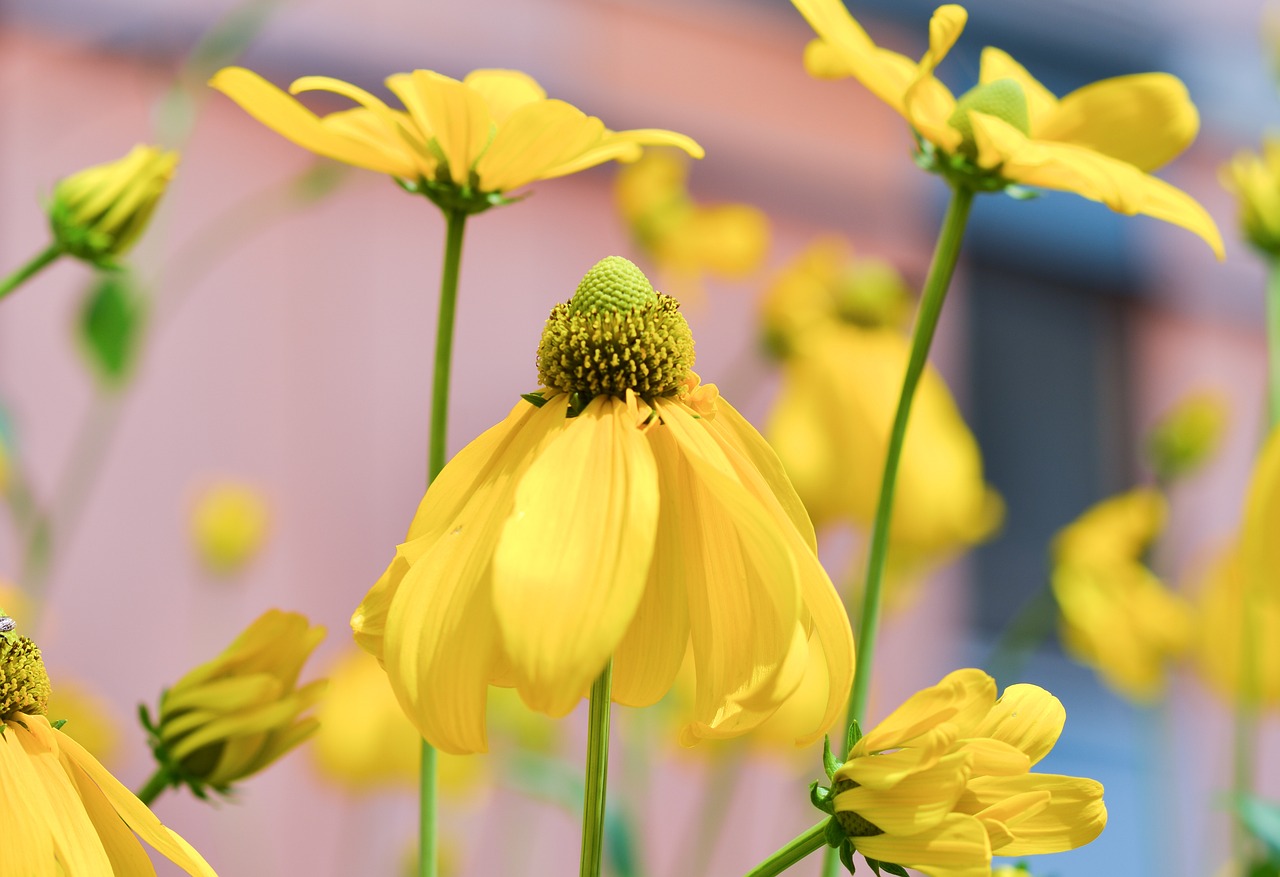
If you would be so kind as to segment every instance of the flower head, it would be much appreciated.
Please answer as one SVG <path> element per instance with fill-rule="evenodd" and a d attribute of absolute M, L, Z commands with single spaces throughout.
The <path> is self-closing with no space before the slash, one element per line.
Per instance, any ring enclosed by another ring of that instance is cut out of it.
<path fill-rule="evenodd" d="M 854 77 L 906 119 L 918 137 L 923 165 L 975 190 L 999 190 L 1015 184 L 1072 192 L 1104 204 L 1123 215 L 1144 214 L 1186 228 L 1203 238 L 1222 259 L 1222 239 L 1211 217 L 1192 197 L 1149 174 L 1181 153 L 1194 139 L 1200 120 L 1181 80 L 1164 73 L 1137 74 L 1098 81 L 1058 99 L 1005 52 L 988 46 L 983 51 L 978 85 L 957 99 L 933 73 L 963 31 L 968 13 L 957 4 L 938 7 L 930 23 L 929 49 L 918 62 L 876 45 L 839 0 L 792 0 L 819 36 L 806 49 L 805 64 L 812 75 L 827 78 Z"/>
<path fill-rule="evenodd" d="M 1110 687 L 1136 701 L 1150 701 L 1162 695 L 1168 663 L 1185 653 L 1191 644 L 1192 620 L 1190 606 L 1183 597 L 1167 589 L 1141 559 L 1164 525 L 1166 510 L 1164 496 L 1152 489 L 1138 489 L 1107 499 L 1088 510 L 1058 535 L 1053 546 L 1052 588 L 1061 612 L 1061 634 L 1065 647 L 1077 659 L 1095 668 Z"/>
<path fill-rule="evenodd" d="M 1264 255 L 1271 258 L 1280 257 L 1280 139 L 1271 136 L 1264 139 L 1261 154 L 1242 150 L 1222 170 L 1221 179 L 1224 186 L 1237 197 L 1239 222 L 1249 242 Z"/>
<path fill-rule="evenodd" d="M 412 191 L 420 191 L 443 207 L 473 213 L 504 202 L 503 194 L 534 182 L 574 173 L 611 160 L 630 161 L 639 158 L 645 145 L 671 145 L 701 158 L 702 147 L 684 135 L 655 128 L 612 132 L 596 117 L 588 116 L 566 102 L 549 98 L 536 80 L 516 70 L 475 70 L 460 81 L 426 69 L 390 76 L 385 83 L 403 105 L 396 109 L 359 87 L 330 77 L 310 76 L 293 81 L 289 95 L 245 68 L 230 67 L 220 70 L 209 82 L 272 130 L 312 152 L 353 165 L 391 175 Z M 308 91 L 328 91 L 354 101 L 358 107 L 318 117 L 290 95 Z"/>
<path fill-rule="evenodd" d="M 271 609 L 250 624 L 220 656 L 192 670 L 161 695 L 156 723 L 147 720 L 156 758 L 168 773 L 172 785 L 188 785 L 196 795 L 204 797 L 209 789 L 226 794 L 231 784 L 259 772 L 307 738 L 317 727 L 317 719 L 303 716 L 325 690 L 324 679 L 297 688 L 298 677 L 307 657 L 324 636 L 324 628 L 310 626 L 305 616 Z"/>
<path fill-rule="evenodd" d="M 213 870 L 188 843 L 161 823 L 150 810 L 102 766 L 91 753 L 46 718 L 50 687 L 39 650 L 27 637 L 17 635 L 5 615 L 6 631 L 0 635 L 0 837 L 0 873 L 53 877 L 64 874 L 118 875 L 124 877 L 153 872 L 141 840 L 193 877 L 215 877 Z"/>
<path fill-rule="evenodd" d="M 166 189 L 178 162 L 178 153 L 140 144 L 122 159 L 82 170 L 60 181 L 55 187 L 49 208 L 49 216 L 55 240 L 65 253 L 98 265 L 110 265 L 129 250 L 140 236 Z"/>
<path fill-rule="evenodd" d="M 553 309 L 538 353 L 542 390 L 525 395 L 508 416 L 461 451 L 430 487 L 395 558 L 351 618 L 357 641 L 381 660 L 402 707 L 429 742 L 448 752 L 475 752 L 486 748 L 485 709 L 487 685 L 515 687 L 529 708 L 558 717 L 572 710 L 612 657 L 614 701 L 633 706 L 652 705 L 667 692 L 691 644 L 697 677 L 692 720 L 684 728 L 683 741 L 740 734 L 766 720 L 802 682 L 811 638 L 820 638 L 827 664 L 829 689 L 803 743 L 817 738 L 837 717 L 852 677 L 853 640 L 840 600 L 815 557 L 813 528 L 772 451 L 744 419 L 692 373 L 692 339 L 674 301 L 654 291 L 636 266 L 614 256 L 589 271 L 571 300 Z"/>
<path fill-rule="evenodd" d="M 267 503 L 261 491 L 251 484 L 227 481 L 211 486 L 198 496 L 191 517 L 191 536 L 197 555 L 206 568 L 219 575 L 230 575 L 239 571 L 255 557 L 266 540 L 270 519 Z"/>
<path fill-rule="evenodd" d="M 1011 685 L 997 700 L 995 681 L 978 669 L 964 669 L 949 674 L 939 684 L 915 694 L 853 745 L 845 762 L 832 773 L 833 787 L 821 796 L 821 806 L 833 813 L 852 849 L 873 860 L 918 870 L 932 877 L 989 877 L 992 855 L 1020 856 L 1065 851 L 1091 842 L 1107 823 L 1101 784 L 1089 779 L 1030 772 L 1032 767 L 1053 749 L 1065 723 L 1065 712 L 1059 700 L 1035 685 Z"/>
<path fill-rule="evenodd" d="M 1197 392 L 1179 401 L 1153 428 L 1147 438 L 1147 456 L 1158 478 L 1164 483 L 1192 473 L 1210 459 L 1217 451 L 1229 420 L 1228 402 L 1221 394 L 1210 392 Z"/>

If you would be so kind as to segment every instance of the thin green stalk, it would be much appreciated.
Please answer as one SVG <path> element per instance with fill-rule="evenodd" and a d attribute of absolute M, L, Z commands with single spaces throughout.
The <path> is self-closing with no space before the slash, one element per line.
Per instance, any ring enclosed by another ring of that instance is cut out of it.
<path fill-rule="evenodd" d="M 926 364 L 931 344 L 958 258 L 965 228 L 975 192 L 963 186 L 954 186 L 923 292 L 914 330 L 908 362 L 891 430 L 871 536 L 867 574 L 860 617 L 855 675 L 845 726 L 864 719 L 869 693 L 881 605 L 881 595 L 897 474 L 914 394 Z M 837 872 L 838 862 L 834 849 L 829 849 L 824 859 L 823 874 L 829 877 Z"/>
<path fill-rule="evenodd" d="M 611 659 L 593 685 L 590 694 L 588 735 L 584 798 L 582 841 L 579 877 L 599 877 L 603 858 L 610 723 L 612 664 Z"/>
<path fill-rule="evenodd" d="M 1269 423 L 1273 429 L 1280 421 L 1280 260 L 1275 260 L 1270 263 L 1267 290 L 1267 337 L 1269 362 L 1268 379 Z"/>
<path fill-rule="evenodd" d="M 160 767 L 148 780 L 142 788 L 136 794 L 139 800 L 149 807 L 162 793 L 170 787 L 172 783 L 171 778 L 165 768 Z"/>
<path fill-rule="evenodd" d="M 429 434 L 427 485 L 431 484 L 445 465 L 449 390 L 459 271 L 465 225 L 467 213 L 457 210 L 446 211 L 446 236 L 437 328 Z M 436 877 L 438 857 L 437 804 L 437 751 L 424 739 L 421 745 L 419 847 L 419 877 Z"/>
<path fill-rule="evenodd" d="M 26 281 L 53 262 L 62 254 L 61 248 L 55 243 L 50 245 L 44 250 L 7 277 L 0 281 L 0 299 L 4 298 Z"/>
<path fill-rule="evenodd" d="M 826 841 L 826 821 L 819 823 L 795 838 L 749 872 L 745 877 L 773 877 L 785 871 L 825 845 Z"/>

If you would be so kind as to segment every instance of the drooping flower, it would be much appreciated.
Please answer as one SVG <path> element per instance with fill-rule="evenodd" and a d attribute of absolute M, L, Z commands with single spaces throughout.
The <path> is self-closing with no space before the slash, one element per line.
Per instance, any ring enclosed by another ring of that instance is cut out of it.
<path fill-rule="evenodd" d="M 1140 488 L 1097 503 L 1057 536 L 1053 550 L 1052 589 L 1061 611 L 1061 636 L 1066 649 L 1078 660 L 1096 669 L 1108 686 L 1134 701 L 1150 702 L 1163 694 L 1168 666 L 1190 648 L 1192 633 L 1191 607 L 1186 599 L 1166 588 L 1142 560 L 1145 552 L 1164 526 L 1166 511 L 1164 496 L 1152 489 Z"/>
<path fill-rule="evenodd" d="M 117 875 L 123 877 L 154 873 L 144 843 L 194 877 L 215 877 L 214 871 L 188 843 L 167 827 L 81 745 L 50 723 L 45 714 L 51 690 L 38 648 L 27 638 L 10 630 L 0 635 L 0 838 L 0 873 L 36 877 L 68 875 Z"/>
<path fill-rule="evenodd" d="M 225 480 L 203 490 L 197 498 L 191 516 L 191 538 L 198 557 L 207 569 L 218 575 L 231 575 L 241 570 L 257 555 L 268 535 L 270 518 L 267 502 L 261 491 L 253 484 Z"/>
<path fill-rule="evenodd" d="M 298 677 L 308 656 L 324 636 L 324 627 L 312 627 L 303 615 L 270 609 L 243 631 L 218 657 L 192 670 L 162 694 L 154 723 L 147 717 L 153 750 L 172 787 L 186 785 L 201 798 L 211 789 L 224 795 L 234 783 L 261 771 L 311 735 L 317 728 L 317 719 L 302 715 L 319 699 L 327 683 L 321 679 L 298 688 Z"/>
<path fill-rule="evenodd" d="M 667 692 L 691 643 L 697 677 L 692 719 L 682 733 L 683 741 L 740 734 L 766 720 L 801 684 L 811 638 L 818 637 L 826 657 L 829 690 L 802 743 L 818 738 L 838 715 L 852 679 L 853 644 L 848 621 L 833 587 L 815 557 L 813 528 L 774 454 L 750 425 L 692 372 L 693 340 L 674 300 L 655 292 L 635 265 L 612 256 L 590 270 L 569 303 L 554 308 L 537 355 L 542 390 L 526 395 L 504 420 L 459 452 L 430 487 L 395 558 L 351 618 L 357 642 L 381 660 L 402 707 L 428 742 L 447 752 L 484 751 L 487 686 L 515 687 L 529 708 L 558 717 L 571 711 L 612 658 L 614 701 L 635 707 L 653 704 Z"/>
<path fill-rule="evenodd" d="M 845 762 L 834 771 L 828 803 L 852 848 L 869 859 L 917 870 L 931 877 L 990 877 L 992 855 L 1019 856 L 1059 852 L 1083 846 L 1098 836 L 1107 823 L 1102 785 L 1090 779 L 1030 772 L 1032 767 L 1051 751 L 1062 731 L 1066 713 L 1058 699 L 1035 685 L 1011 685 L 997 700 L 995 681 L 978 669 L 964 669 L 949 674 L 939 684 L 915 694 L 853 745 Z"/>
<path fill-rule="evenodd" d="M 640 157 L 644 146 L 670 145 L 701 158 L 702 148 L 687 136 L 655 128 L 612 132 L 599 120 L 560 100 L 551 99 L 532 77 L 516 70 L 475 70 L 460 81 L 426 69 L 392 75 L 385 82 L 404 107 L 395 109 L 359 87 L 330 77 L 310 76 L 293 81 L 288 94 L 247 69 L 230 66 L 219 71 L 209 82 L 266 126 L 309 151 L 346 163 L 391 175 L 409 190 L 421 192 L 443 207 L 474 213 L 504 202 L 503 194 L 537 181 L 568 175 L 611 160 L 630 161 Z M 328 91 L 352 100 L 358 107 L 318 117 L 290 95 L 309 91 Z"/>
<path fill-rule="evenodd" d="M 1169 74 L 1153 73 L 1116 77 L 1091 84 L 1058 99 L 1005 52 L 989 46 L 983 50 L 978 85 L 957 99 L 933 73 L 963 31 L 968 13 L 958 5 L 939 6 L 930 23 L 929 49 L 918 62 L 876 45 L 839 0 L 792 0 L 819 36 L 806 47 L 805 64 L 811 75 L 826 78 L 854 77 L 907 120 L 917 136 L 923 165 L 975 190 L 1002 190 L 1012 183 L 1077 193 L 1125 215 L 1144 214 L 1185 228 L 1200 236 L 1223 259 L 1222 239 L 1212 218 L 1192 197 L 1149 174 L 1175 158 L 1193 141 L 1200 119 L 1181 81 Z"/>
<path fill-rule="evenodd" d="M 760 267 L 769 247 L 769 222 L 763 211 L 746 204 L 703 205 L 694 201 L 686 186 L 690 166 L 686 158 L 670 150 L 650 150 L 639 160 L 619 170 L 615 187 L 616 198 L 622 217 L 638 247 L 656 264 L 669 290 L 673 284 L 684 296 L 700 295 L 703 275 L 735 279 L 749 276 Z"/>
<path fill-rule="evenodd" d="M 1261 154 L 1243 150 L 1238 152 L 1231 162 L 1222 168 L 1221 177 L 1222 183 L 1237 199 L 1239 223 L 1248 240 L 1260 253 L 1269 258 L 1280 257 L 1280 138 L 1271 136 L 1264 138 Z"/>
<path fill-rule="evenodd" d="M 122 159 L 82 170 L 60 181 L 55 187 L 49 207 L 50 223 L 56 242 L 64 253 L 95 264 L 109 266 L 130 249 L 144 230 L 167 187 L 178 162 L 178 154 L 151 146 L 138 145 Z"/>

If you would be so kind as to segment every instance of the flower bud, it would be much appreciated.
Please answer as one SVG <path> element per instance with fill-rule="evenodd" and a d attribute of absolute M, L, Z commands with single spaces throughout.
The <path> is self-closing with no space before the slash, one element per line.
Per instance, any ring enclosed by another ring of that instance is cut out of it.
<path fill-rule="evenodd" d="M 195 504 L 190 522 L 192 542 L 198 558 L 207 569 L 218 575 L 230 575 L 238 572 L 258 554 L 268 535 L 270 518 L 267 503 L 260 491 L 250 484 L 229 481 L 216 484 L 201 493 Z"/>

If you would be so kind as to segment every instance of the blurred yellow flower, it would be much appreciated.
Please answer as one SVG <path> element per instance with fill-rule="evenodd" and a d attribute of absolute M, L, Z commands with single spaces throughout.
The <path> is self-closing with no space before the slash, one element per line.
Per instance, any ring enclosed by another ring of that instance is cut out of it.
<path fill-rule="evenodd" d="M 1204 391 L 1188 395 L 1167 412 L 1153 428 L 1147 439 L 1147 453 L 1158 479 L 1167 482 L 1191 473 L 1205 463 L 1216 453 L 1228 424 L 1229 416 L 1228 402 L 1221 393 Z"/>
<path fill-rule="evenodd" d="M 55 240 L 63 252 L 94 264 L 109 265 L 129 250 L 140 236 L 166 189 L 178 162 L 178 153 L 140 144 L 122 159 L 83 170 L 61 180 L 55 187 L 49 207 L 49 216 Z"/>
<path fill-rule="evenodd" d="M 1016 184 L 1073 192 L 1126 215 L 1143 214 L 1186 228 L 1204 239 L 1221 259 L 1224 255 L 1221 237 L 1211 217 L 1192 197 L 1149 174 L 1183 152 L 1198 132 L 1199 116 L 1180 80 L 1165 73 L 1138 74 L 1099 81 L 1058 99 L 1005 52 L 991 47 L 983 49 L 978 85 L 957 99 L 933 73 L 963 31 L 968 13 L 957 4 L 938 7 L 930 23 L 929 48 L 919 62 L 876 45 L 839 0 L 792 0 L 819 36 L 806 47 L 805 64 L 811 75 L 826 78 L 854 77 L 907 120 L 919 139 L 923 163 L 973 189 L 990 190 Z"/>
<path fill-rule="evenodd" d="M 1065 711 L 1058 699 L 1035 685 L 1011 685 L 997 701 L 995 681 L 978 669 L 964 669 L 949 674 L 939 684 L 915 694 L 857 742 L 833 776 L 834 812 L 853 847 L 867 858 L 915 869 L 933 877 L 979 877 L 990 874 L 992 855 L 1017 856 L 1060 852 L 1090 843 L 1104 829 L 1107 817 L 1101 784 L 1086 778 L 1033 773 L 1029 770 L 1053 748 L 1065 723 Z"/>
<path fill-rule="evenodd" d="M 504 420 L 462 450 L 431 485 L 394 560 L 351 618 L 356 637 L 386 668 L 401 705 L 428 741 L 444 751 L 463 753 L 485 750 L 486 688 L 491 684 L 516 688 L 529 708 L 557 717 L 571 712 L 612 657 L 614 700 L 633 707 L 654 704 L 668 691 L 691 642 L 698 679 L 692 718 L 682 740 L 739 735 L 767 719 L 801 685 L 811 639 L 821 639 L 830 684 L 822 706 L 810 718 L 806 740 L 818 739 L 842 709 L 853 674 L 853 641 L 843 607 L 814 553 L 813 528 L 773 453 L 754 429 L 709 386 L 697 385 L 690 332 L 674 301 L 653 291 L 644 275 L 628 261 L 611 256 L 587 273 L 570 303 L 554 308 L 538 352 L 540 391 L 526 395 Z"/>
<path fill-rule="evenodd" d="M 1264 138 L 1261 154 L 1243 150 L 1238 152 L 1231 162 L 1222 168 L 1221 182 L 1237 199 L 1239 224 L 1250 243 L 1264 255 L 1272 258 L 1280 256 L 1280 138 L 1272 135 Z"/>
<path fill-rule="evenodd" d="M 120 727 L 108 704 L 102 697 L 83 682 L 59 673 L 49 698 L 47 714 L 56 721 L 65 722 L 60 728 L 61 732 L 73 738 L 100 761 L 110 763 L 120 755 Z"/>
<path fill-rule="evenodd" d="M 0 838 L 0 874 L 51 877 L 58 875 L 118 875 L 122 877 L 155 873 L 140 839 L 193 877 L 215 877 L 213 870 L 193 848 L 168 828 L 81 745 L 49 724 L 45 711 L 50 688 L 39 650 L 29 639 L 10 631 L 0 634 Z"/>
<path fill-rule="evenodd" d="M 1163 496 L 1153 489 L 1140 488 L 1100 502 L 1059 533 L 1054 543 L 1051 585 L 1061 613 L 1061 635 L 1064 646 L 1078 660 L 1096 669 L 1108 686 L 1133 701 L 1148 702 L 1163 695 L 1168 664 L 1185 653 L 1191 645 L 1192 619 L 1189 602 L 1167 589 L 1141 559 L 1164 525 L 1166 510 Z"/>
<path fill-rule="evenodd" d="M 618 206 L 636 244 L 658 267 L 666 284 L 690 295 L 700 294 L 703 274 L 731 279 L 749 276 L 760 268 L 769 247 L 769 224 L 764 212 L 747 204 L 697 205 L 686 188 L 689 166 L 686 157 L 669 150 L 650 150 L 639 160 L 621 169 L 614 187 Z"/>
<path fill-rule="evenodd" d="M 360 649 L 346 649 L 328 672 L 329 686 L 319 702 L 316 713 L 319 727 L 313 738 L 311 749 L 315 764 L 324 776 L 353 791 L 361 792 L 390 787 L 410 789 L 418 785 L 421 754 L 421 737 L 402 712 L 382 669 L 374 658 Z M 436 764 L 442 792 L 456 794 L 471 790 L 480 776 L 480 761 L 440 753 Z"/>
<path fill-rule="evenodd" d="M 322 679 L 297 688 L 298 676 L 308 656 L 324 636 L 324 627 L 312 627 L 303 615 L 270 609 L 243 631 L 221 655 L 189 672 L 161 696 L 155 724 L 151 728 L 151 745 L 172 786 L 188 785 L 196 795 L 204 796 L 210 788 L 222 794 L 233 784 L 262 770 L 314 733 L 318 720 L 302 715 L 321 697 L 327 683 Z"/>
<path fill-rule="evenodd" d="M 425 69 L 393 75 L 385 83 L 404 106 L 397 110 L 359 87 L 330 77 L 310 76 L 293 81 L 289 95 L 249 70 L 230 66 L 219 71 L 209 82 L 260 122 L 305 149 L 339 161 L 391 175 L 411 190 L 423 192 L 443 207 L 474 213 L 503 202 L 502 194 L 534 182 L 571 174 L 611 160 L 630 161 L 639 158 L 644 146 L 670 145 L 701 158 L 704 150 L 687 136 L 655 128 L 612 132 L 596 117 L 588 116 L 566 102 L 550 99 L 536 80 L 516 70 L 475 70 L 460 81 Z M 290 95 L 308 91 L 329 91 L 358 103 L 358 107 L 318 117 Z"/>
<path fill-rule="evenodd" d="M 219 575 L 229 575 L 239 572 L 258 554 L 268 535 L 270 520 L 269 508 L 264 494 L 253 484 L 225 480 L 204 490 L 196 498 L 191 518 L 191 536 L 197 556 L 206 568 Z"/>

